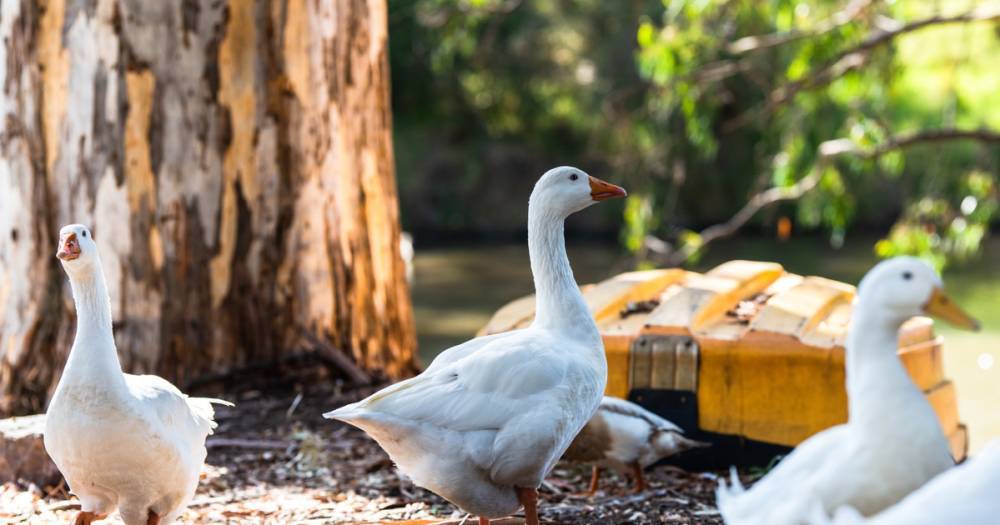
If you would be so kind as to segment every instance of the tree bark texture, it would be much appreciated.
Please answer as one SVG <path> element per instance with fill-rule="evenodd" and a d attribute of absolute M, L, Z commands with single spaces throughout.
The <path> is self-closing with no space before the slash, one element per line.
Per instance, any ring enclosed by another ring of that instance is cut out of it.
<path fill-rule="evenodd" d="M 399 249 L 399 222 L 392 153 L 385 0 L 0 0 L 0 72 L 3 76 L 0 112 L 0 413 L 39 410 L 56 383 L 71 344 L 75 317 L 67 280 L 54 255 L 60 225 L 77 222 L 91 226 L 100 249 L 109 288 L 120 356 L 127 371 L 158 373 L 180 383 L 246 363 L 276 358 L 316 338 L 350 355 L 363 369 L 396 378 L 413 371 L 415 340 L 411 308 Z"/>

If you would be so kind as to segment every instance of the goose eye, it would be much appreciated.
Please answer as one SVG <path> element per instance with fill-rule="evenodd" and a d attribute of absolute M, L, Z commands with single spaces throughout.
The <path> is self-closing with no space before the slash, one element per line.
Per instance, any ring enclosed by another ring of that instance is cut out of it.
<path fill-rule="evenodd" d="M 83 231 L 82 234 L 83 237 L 87 237 L 88 236 L 88 232 L 87 231 Z"/>
<path fill-rule="evenodd" d="M 913 276 L 911 272 L 907 271 L 902 274 L 903 279 L 908 281 L 912 279 Z"/>
<path fill-rule="evenodd" d="M 571 181 L 575 181 L 578 180 L 578 176 L 576 173 L 572 173 L 569 177 Z"/>

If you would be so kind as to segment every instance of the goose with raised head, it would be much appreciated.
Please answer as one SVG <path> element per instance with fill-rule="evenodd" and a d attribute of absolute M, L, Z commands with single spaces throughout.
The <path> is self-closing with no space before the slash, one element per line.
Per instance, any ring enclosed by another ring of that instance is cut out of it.
<path fill-rule="evenodd" d="M 897 355 L 899 328 L 911 317 L 923 314 L 936 316 L 962 328 L 977 330 L 979 324 L 944 295 L 940 277 L 928 264 L 912 257 L 899 257 L 879 263 L 864 277 L 859 285 L 846 343 L 846 384 L 848 399 L 848 422 L 825 430 L 807 439 L 750 489 L 745 491 L 734 474 L 731 484 L 721 483 L 716 495 L 720 511 L 727 524 L 796 525 L 807 522 L 817 500 L 827 514 L 842 505 L 851 505 L 864 515 L 872 515 L 894 504 L 932 478 L 954 465 L 949 446 L 936 414 L 924 395 L 912 381 Z"/>
<path fill-rule="evenodd" d="M 607 396 L 602 399 L 598 410 L 573 441 L 563 457 L 568 461 L 593 464 L 589 492 L 592 496 L 598 490 L 601 468 L 607 467 L 633 477 L 635 492 L 643 492 L 647 487 L 643 473 L 644 469 L 663 459 L 691 449 L 707 447 L 711 445 L 687 438 L 679 426 L 629 401 Z"/>
<path fill-rule="evenodd" d="M 123 374 L 112 332 L 111 306 L 97 246 L 89 228 L 76 224 L 61 228 L 57 255 L 69 278 L 77 313 L 77 329 L 69 357 L 46 414 L 44 445 L 82 506 L 74 524 L 85 525 L 104 518 L 117 508 L 126 525 L 161 525 L 171 523 L 184 509 L 195 492 L 206 455 L 205 440 L 215 427 L 213 403 L 229 404 L 221 400 L 188 397 L 169 382 L 157 376 Z"/>
<path fill-rule="evenodd" d="M 388 453 L 397 466 L 417 484 L 435 492 L 488 524 L 489 519 L 509 515 L 523 505 L 528 525 L 537 525 L 537 487 L 597 408 L 606 385 L 607 365 L 600 334 L 576 283 L 565 250 L 563 222 L 571 214 L 605 199 L 626 196 L 624 190 L 571 167 L 558 167 L 547 172 L 538 180 L 529 199 L 528 224 L 529 257 L 535 283 L 537 308 L 534 322 L 525 329 L 477 338 L 444 351 L 418 376 L 390 386 L 367 398 L 325 414 L 329 418 L 341 420 L 364 430 Z"/>
<path fill-rule="evenodd" d="M 1000 513 L 1000 466 L 1000 440 L 994 439 L 986 447 L 964 463 L 939 475 L 895 505 L 866 520 L 856 509 L 848 506 L 839 508 L 832 520 L 818 505 L 811 525 L 938 525 L 950 523 L 966 525 L 996 525 Z"/>

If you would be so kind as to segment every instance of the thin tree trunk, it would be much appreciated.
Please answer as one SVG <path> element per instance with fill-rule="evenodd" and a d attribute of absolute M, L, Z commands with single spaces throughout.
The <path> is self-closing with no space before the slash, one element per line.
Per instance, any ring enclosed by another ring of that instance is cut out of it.
<path fill-rule="evenodd" d="M 397 378 L 412 371 L 415 339 L 404 269 L 398 252 L 399 226 L 392 157 L 385 2 L 381 0 L 290 0 L 284 1 L 0 0 L 3 62 L 0 185 L 0 412 L 38 410 L 55 384 L 71 343 L 75 315 L 62 271 L 53 255 L 59 226 L 77 221 L 92 226 L 107 276 L 122 363 L 128 370 L 157 372 L 182 383 L 206 373 L 271 358 L 306 344 L 307 333 L 350 354 L 363 369 Z"/>

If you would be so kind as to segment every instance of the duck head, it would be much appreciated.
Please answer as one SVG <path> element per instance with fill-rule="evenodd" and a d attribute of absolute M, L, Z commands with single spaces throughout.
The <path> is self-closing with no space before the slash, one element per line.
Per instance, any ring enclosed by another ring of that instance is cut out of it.
<path fill-rule="evenodd" d="M 945 294 L 941 279 L 933 268 L 924 261 L 911 257 L 897 257 L 879 263 L 863 278 L 858 287 L 858 298 L 875 308 L 886 312 L 901 321 L 917 315 L 928 315 L 937 317 L 957 327 L 972 330 L 979 330 L 979 322 L 965 312 Z"/>
<path fill-rule="evenodd" d="M 65 225 L 60 231 L 56 255 L 60 260 L 66 272 L 72 276 L 99 265 L 97 245 L 89 228 L 80 224 Z"/>
<path fill-rule="evenodd" d="M 623 188 L 591 176 L 579 169 L 573 167 L 563 166 L 551 169 L 542 176 L 536 184 L 531 196 L 531 203 L 543 204 L 554 213 L 564 217 L 604 200 L 627 196 L 627 192 Z"/>

